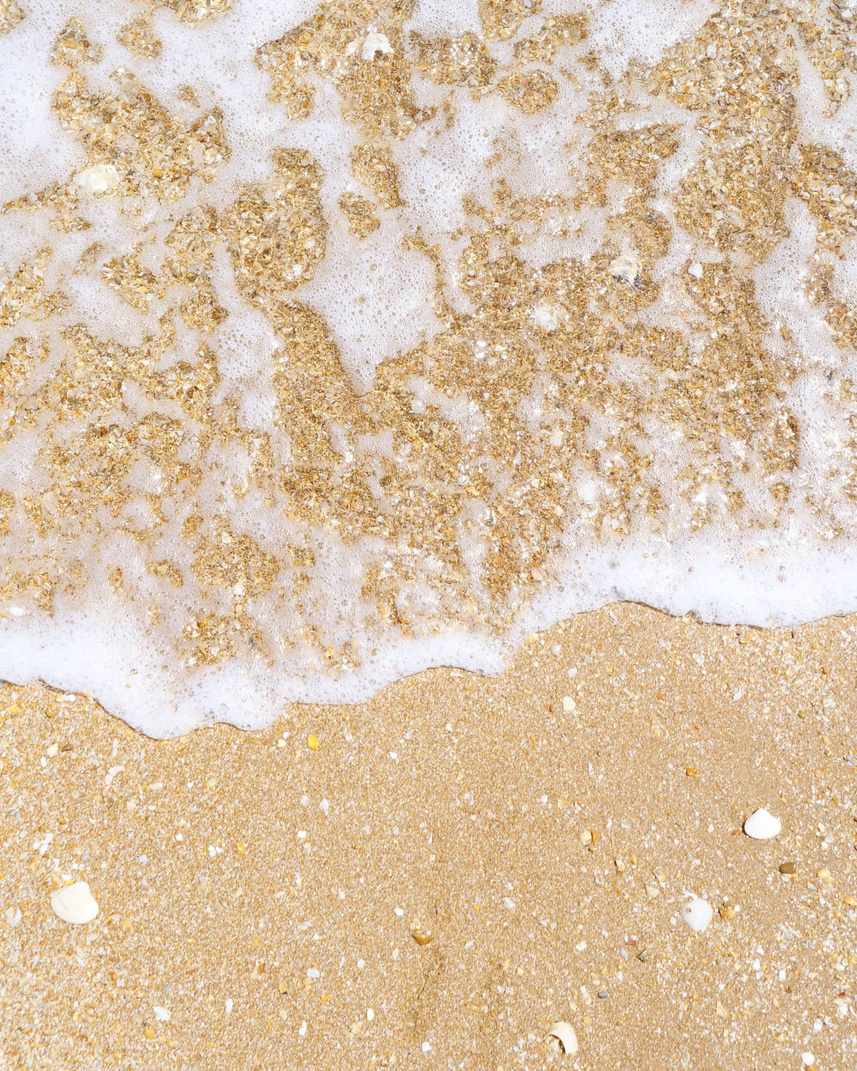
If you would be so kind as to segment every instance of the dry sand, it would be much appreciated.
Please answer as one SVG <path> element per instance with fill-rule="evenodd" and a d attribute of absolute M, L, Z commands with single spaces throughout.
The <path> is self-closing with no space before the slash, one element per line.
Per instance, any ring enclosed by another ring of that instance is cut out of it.
<path fill-rule="evenodd" d="M 294 706 L 271 730 L 251 734 L 220 725 L 171 742 L 140 737 L 88 700 L 35 686 L 0 691 L 3 816 L 0 891 L 3 973 L 0 991 L 2 1069 L 464 1068 L 709 1069 L 852 1068 L 857 1060 L 855 977 L 857 926 L 857 747 L 851 734 L 857 661 L 854 617 L 774 631 L 705 625 L 622 604 L 571 621 L 531 639 L 505 674 L 494 679 L 440 669 L 400 682 L 361 707 Z M 74 928 L 51 913 L 50 891 L 69 880 L 87 880 L 101 908 L 94 922 Z M 772 841 L 754 842 L 742 833 L 743 818 L 762 805 L 783 820 L 782 834 Z M 715 910 L 708 930 L 694 934 L 679 917 L 685 892 L 701 895 Z M 574 1024 L 581 1047 L 576 1057 L 563 1055 L 544 1033 L 559 1018 Z"/>

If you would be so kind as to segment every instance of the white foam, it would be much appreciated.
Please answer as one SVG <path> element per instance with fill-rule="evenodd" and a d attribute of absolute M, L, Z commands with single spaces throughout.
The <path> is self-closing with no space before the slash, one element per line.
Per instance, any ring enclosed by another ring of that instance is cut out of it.
<path fill-rule="evenodd" d="M 650 65 L 655 63 L 668 48 L 696 32 L 719 7 L 715 0 L 695 0 L 691 4 L 676 0 L 656 0 L 643 4 L 636 0 L 611 0 L 593 7 L 591 35 L 589 41 L 601 56 L 603 64 L 615 79 L 622 75 L 634 59 Z"/>
<path fill-rule="evenodd" d="M 138 458 L 123 485 L 131 494 L 117 521 L 103 505 L 100 532 L 82 522 L 72 538 L 89 577 L 81 595 L 58 585 L 52 618 L 24 591 L 0 607 L 0 676 L 22 682 L 40 678 L 67 691 L 85 691 L 142 731 L 165 737 L 215 719 L 253 728 L 268 723 L 291 701 L 354 701 L 407 674 L 444 663 L 495 673 L 527 632 L 615 599 L 627 599 L 720 622 L 784 625 L 857 610 L 856 511 L 849 496 L 850 412 L 830 386 L 857 375 L 857 355 L 843 353 L 805 289 L 819 244 L 814 217 L 797 197 L 785 209 L 789 232 L 753 274 L 759 308 L 770 324 L 764 345 L 794 375 L 784 390 L 800 425 L 800 465 L 777 525 L 770 525 L 771 499 L 745 442 L 724 443 L 724 459 L 747 458 L 747 471 L 733 476 L 746 501 L 743 514 L 730 518 L 716 473 L 703 474 L 689 501 L 680 475 L 695 459 L 684 429 L 641 414 L 639 443 L 652 454 L 652 478 L 670 499 L 669 523 L 660 531 L 636 515 L 629 535 L 594 538 L 588 524 L 618 493 L 606 474 L 581 461 L 566 475 L 581 513 L 565 525 L 546 580 L 533 596 L 513 590 L 503 612 L 514 619 L 505 633 L 460 624 L 467 615 L 442 592 L 447 565 L 422 549 L 377 535 L 343 538 L 336 517 L 312 530 L 291 512 L 276 485 L 295 449 L 272 382 L 282 340 L 269 319 L 240 292 L 224 241 L 213 250 L 213 286 L 229 317 L 205 339 L 217 356 L 216 404 L 235 406 L 238 424 L 258 439 L 209 439 L 173 398 L 153 398 L 131 377 L 102 423 L 115 429 L 167 416 L 191 429 L 176 460 L 202 473 L 193 491 L 170 499 L 159 518 L 152 503 L 167 477 L 151 457 Z M 561 56 L 573 76 L 557 78 L 557 100 L 528 116 L 495 91 L 480 95 L 414 78 L 415 98 L 439 112 L 402 139 L 389 139 L 404 204 L 375 210 L 381 226 L 362 241 L 350 234 L 338 201 L 343 192 L 368 195 L 351 170 L 351 154 L 366 136 L 344 120 L 336 79 L 309 74 L 316 96 L 312 115 L 294 123 L 270 96 L 271 78 L 255 61 L 256 50 L 315 13 L 315 0 L 235 0 L 231 13 L 192 29 L 158 8 L 152 20 L 164 48 L 159 58 L 134 58 L 115 38 L 132 13 L 124 0 L 104 0 L 85 29 L 104 55 L 82 69 L 95 89 L 117 93 L 113 70 L 125 64 L 168 109 L 189 122 L 200 113 L 179 95 L 190 84 L 206 109 L 220 107 L 230 155 L 207 188 L 198 183 L 174 203 L 120 198 L 112 165 L 88 158 L 50 109 L 52 94 L 68 72 L 47 62 L 56 34 L 81 8 L 74 0 L 41 0 L 0 46 L 0 200 L 75 178 L 88 230 L 57 235 L 42 212 L 0 215 L 0 281 L 47 244 L 55 247 L 45 285 L 62 287 L 70 306 L 47 325 L 29 316 L 0 332 L 0 353 L 22 333 L 49 347 L 22 391 L 33 397 L 72 351 L 61 329 L 81 322 L 98 338 L 133 348 L 162 331 L 158 317 L 169 309 L 178 335 L 160 359 L 161 370 L 194 360 L 203 335 L 180 322 L 175 290 L 138 312 L 94 272 L 72 274 L 86 247 L 98 241 L 108 256 L 128 253 L 143 233 L 140 261 L 157 274 L 165 262 L 164 235 L 199 200 L 226 211 L 245 184 L 270 182 L 274 149 L 305 148 L 321 167 L 326 253 L 311 279 L 288 294 L 325 317 L 343 365 L 325 385 L 368 392 L 383 364 L 444 330 L 434 306 L 435 268 L 429 256 L 405 245 L 417 231 L 438 250 L 445 301 L 461 315 L 474 310 L 458 262 L 475 219 L 464 197 L 492 213 L 499 178 L 519 197 L 557 196 L 564 205 L 514 248 L 533 270 L 562 259 L 586 265 L 618 236 L 609 229 L 631 189 L 622 177 L 608 181 L 606 204 L 570 207 L 593 134 L 576 120 L 605 86 L 579 57 L 592 48 L 615 80 L 695 33 L 717 6 L 713 1 L 615 0 L 551 5 L 551 13 L 589 12 L 590 36 Z M 662 289 L 636 322 L 681 333 L 692 361 L 699 357 L 701 315 L 686 287 L 704 281 L 724 256 L 677 227 L 670 196 L 700 158 L 705 141 L 688 111 L 650 94 L 630 76 L 622 86 L 629 107 L 617 126 L 638 131 L 657 123 L 678 124 L 680 148 L 661 168 L 652 205 L 674 225 L 669 252 L 642 272 Z M 275 584 L 260 582 L 261 567 L 241 571 L 206 590 L 181 527 L 197 511 L 207 517 L 206 539 L 228 541 L 248 536 L 281 564 Z M 191 619 L 230 614 L 235 598 L 264 629 L 264 641 L 204 669 L 176 656 Z M 346 482 L 359 462 L 380 511 L 397 508 L 380 465 L 403 449 L 390 429 L 355 436 L 334 419 L 328 429 L 336 480 Z M 857 160 L 853 99 L 831 117 L 821 80 L 800 48 L 798 100 L 802 138 Z M 51 493 L 51 473 L 41 450 L 48 436 L 47 413 L 0 449 L 0 489 L 21 496 Z M 473 605 L 490 606 L 483 575 L 492 519 L 489 504 L 474 496 L 453 523 Z M 412 414 L 440 413 L 467 444 L 477 443 L 487 424 L 478 397 L 448 393 L 416 375 L 409 384 Z M 477 0 L 421 0 L 405 28 L 428 37 L 479 31 Z M 398 580 L 394 610 L 415 625 L 409 639 L 389 628 L 363 590 L 368 568 Z M 553 296 L 527 304 L 534 349 L 560 335 L 567 311 Z M 645 363 L 617 353 L 604 374 L 610 384 L 653 394 L 659 388 Z M 0 549 L 8 565 L 24 568 L 32 551 L 31 533 L 19 504 Z M 515 413 L 535 435 L 545 406 L 550 380 L 540 371 Z M 835 265 L 833 289 L 853 301 L 857 295 L 857 253 L 852 245 Z M 368 24 L 359 31 L 366 63 L 385 63 L 387 26 Z M 590 413 L 587 446 L 602 451 L 615 430 L 615 413 Z M 69 447 L 85 432 L 85 420 L 52 425 L 52 444 Z M 182 573 L 182 587 L 166 588 L 150 567 L 168 560 Z M 499 485 L 510 480 L 521 457 L 486 461 Z M 501 70 L 513 63 L 513 41 L 493 41 L 486 46 Z M 266 435 L 275 466 L 266 483 L 254 479 Z M 506 360 L 487 340 L 475 340 L 472 360 Z M 545 14 L 528 16 L 519 35 L 540 33 Z M 632 284 L 626 242 L 615 274 Z M 68 555 L 61 535 L 51 534 L 42 549 Z M 691 532 L 695 510 L 710 511 L 713 523 Z M 469 480 L 460 458 L 450 480 Z"/>

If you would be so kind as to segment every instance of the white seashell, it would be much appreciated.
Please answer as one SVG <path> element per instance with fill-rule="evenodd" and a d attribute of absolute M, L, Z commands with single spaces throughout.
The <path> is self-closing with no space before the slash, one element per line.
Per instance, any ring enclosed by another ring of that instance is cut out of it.
<path fill-rule="evenodd" d="M 549 332 L 555 330 L 559 321 L 557 310 L 551 305 L 543 304 L 535 307 L 532 311 L 533 318 L 538 326 Z"/>
<path fill-rule="evenodd" d="M 623 254 L 612 261 L 608 268 L 609 274 L 616 279 L 627 283 L 634 288 L 638 284 L 642 269 L 642 263 L 639 256 L 636 252 Z"/>
<path fill-rule="evenodd" d="M 691 897 L 690 902 L 684 905 L 681 910 L 682 919 L 695 931 L 702 932 L 709 926 L 713 916 L 713 911 L 709 903 L 689 893 Z"/>
<path fill-rule="evenodd" d="M 765 808 L 760 808 L 748 817 L 743 828 L 746 835 L 752 839 L 763 840 L 774 838 L 781 832 L 782 824 L 780 820 L 772 815 Z"/>
<path fill-rule="evenodd" d="M 379 33 L 369 33 L 364 40 L 361 52 L 361 58 L 365 61 L 372 61 L 377 53 L 390 54 L 394 51 L 386 35 Z"/>
<path fill-rule="evenodd" d="M 76 925 L 88 923 L 96 917 L 100 908 L 91 893 L 88 883 L 81 881 L 54 891 L 51 895 L 51 907 L 55 914 L 64 921 Z"/>
<path fill-rule="evenodd" d="M 564 1021 L 560 1021 L 553 1024 L 549 1030 L 547 1036 L 550 1037 L 556 1037 L 559 1041 L 565 1054 L 572 1055 L 578 1053 L 578 1042 L 574 1028 L 568 1023 Z"/>
<path fill-rule="evenodd" d="M 103 193 L 119 184 L 119 174 L 115 166 L 111 164 L 100 163 L 78 172 L 74 177 L 74 182 L 77 186 L 94 194 Z"/>
<path fill-rule="evenodd" d="M 157 1020 L 161 1022 L 166 1022 L 170 1020 L 171 1014 L 168 1009 L 161 1006 L 153 1006 L 153 1011 Z"/>

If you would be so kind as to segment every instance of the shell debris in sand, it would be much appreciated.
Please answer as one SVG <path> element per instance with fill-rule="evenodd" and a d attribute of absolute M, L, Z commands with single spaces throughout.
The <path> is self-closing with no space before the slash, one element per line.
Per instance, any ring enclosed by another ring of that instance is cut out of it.
<path fill-rule="evenodd" d="M 760 808 L 748 817 L 743 826 L 745 834 L 752 839 L 759 840 L 772 839 L 780 834 L 782 827 L 781 820 L 770 814 L 765 808 Z"/>
<path fill-rule="evenodd" d="M 114 165 L 107 163 L 98 163 L 79 172 L 73 177 L 75 185 L 93 194 L 100 194 L 117 186 L 120 180 L 119 173 Z"/>
<path fill-rule="evenodd" d="M 546 331 L 551 332 L 555 330 L 558 325 L 559 319 L 558 312 L 554 306 L 546 304 L 540 304 L 533 309 L 532 315 L 537 325 Z"/>
<path fill-rule="evenodd" d="M 99 907 L 91 893 L 88 883 L 81 881 L 54 891 L 51 895 L 51 907 L 55 914 L 64 921 L 76 925 L 84 924 L 93 920 L 99 912 Z"/>
<path fill-rule="evenodd" d="M 371 62 L 378 53 L 387 54 L 392 54 L 394 50 L 385 34 L 374 32 L 368 34 L 364 40 L 361 52 L 361 57 L 364 61 Z"/>
<path fill-rule="evenodd" d="M 633 287 L 637 286 L 642 270 L 642 262 L 637 252 L 630 252 L 622 255 L 611 261 L 608 270 L 610 275 L 615 279 L 626 283 Z"/>
<path fill-rule="evenodd" d="M 713 911 L 710 905 L 704 900 L 688 893 L 691 897 L 690 902 L 684 905 L 681 910 L 682 920 L 695 931 L 702 932 L 707 928 L 713 918 Z"/>
<path fill-rule="evenodd" d="M 549 1030 L 547 1036 L 557 1038 L 561 1045 L 564 1053 L 568 1055 L 574 1055 L 578 1052 L 579 1046 L 575 1030 L 570 1024 L 564 1021 L 560 1021 L 553 1024 Z"/>

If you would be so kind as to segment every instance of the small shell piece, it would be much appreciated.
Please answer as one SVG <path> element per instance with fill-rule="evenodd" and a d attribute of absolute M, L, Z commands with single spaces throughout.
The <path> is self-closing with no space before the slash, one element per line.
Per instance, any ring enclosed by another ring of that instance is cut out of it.
<path fill-rule="evenodd" d="M 374 32 L 368 34 L 363 42 L 361 53 L 361 57 L 364 61 L 371 62 L 377 53 L 390 54 L 394 51 L 386 35 Z"/>
<path fill-rule="evenodd" d="M 75 185 L 93 194 L 100 194 L 118 185 L 120 180 L 119 173 L 114 165 L 105 163 L 98 163 L 79 172 L 73 177 Z"/>
<path fill-rule="evenodd" d="M 100 908 L 91 893 L 88 883 L 81 881 L 54 891 L 51 895 L 51 908 L 59 918 L 68 923 L 78 925 L 88 923 L 96 917 Z"/>
<path fill-rule="evenodd" d="M 547 332 L 551 332 L 555 330 L 559 322 L 559 318 L 557 310 L 554 306 L 547 304 L 539 304 L 532 311 L 532 315 L 537 325 Z"/>
<path fill-rule="evenodd" d="M 781 832 L 782 824 L 780 820 L 771 814 L 764 808 L 760 808 L 748 817 L 743 828 L 746 835 L 752 839 L 765 840 L 774 838 Z"/>
<path fill-rule="evenodd" d="M 684 905 L 681 910 L 681 915 L 686 924 L 695 931 L 702 932 L 709 926 L 713 916 L 713 910 L 707 902 L 689 893 L 691 897 L 690 902 Z"/>
<path fill-rule="evenodd" d="M 617 280 L 624 282 L 635 288 L 642 272 L 642 263 L 639 256 L 636 252 L 630 252 L 615 258 L 609 265 L 608 270 L 610 275 Z"/>
<path fill-rule="evenodd" d="M 554 1037 L 558 1039 L 565 1054 L 569 1055 L 573 1055 L 577 1053 L 579 1048 L 576 1034 L 574 1028 L 568 1023 L 564 1021 L 558 1021 L 551 1026 L 547 1035 L 549 1037 Z"/>

